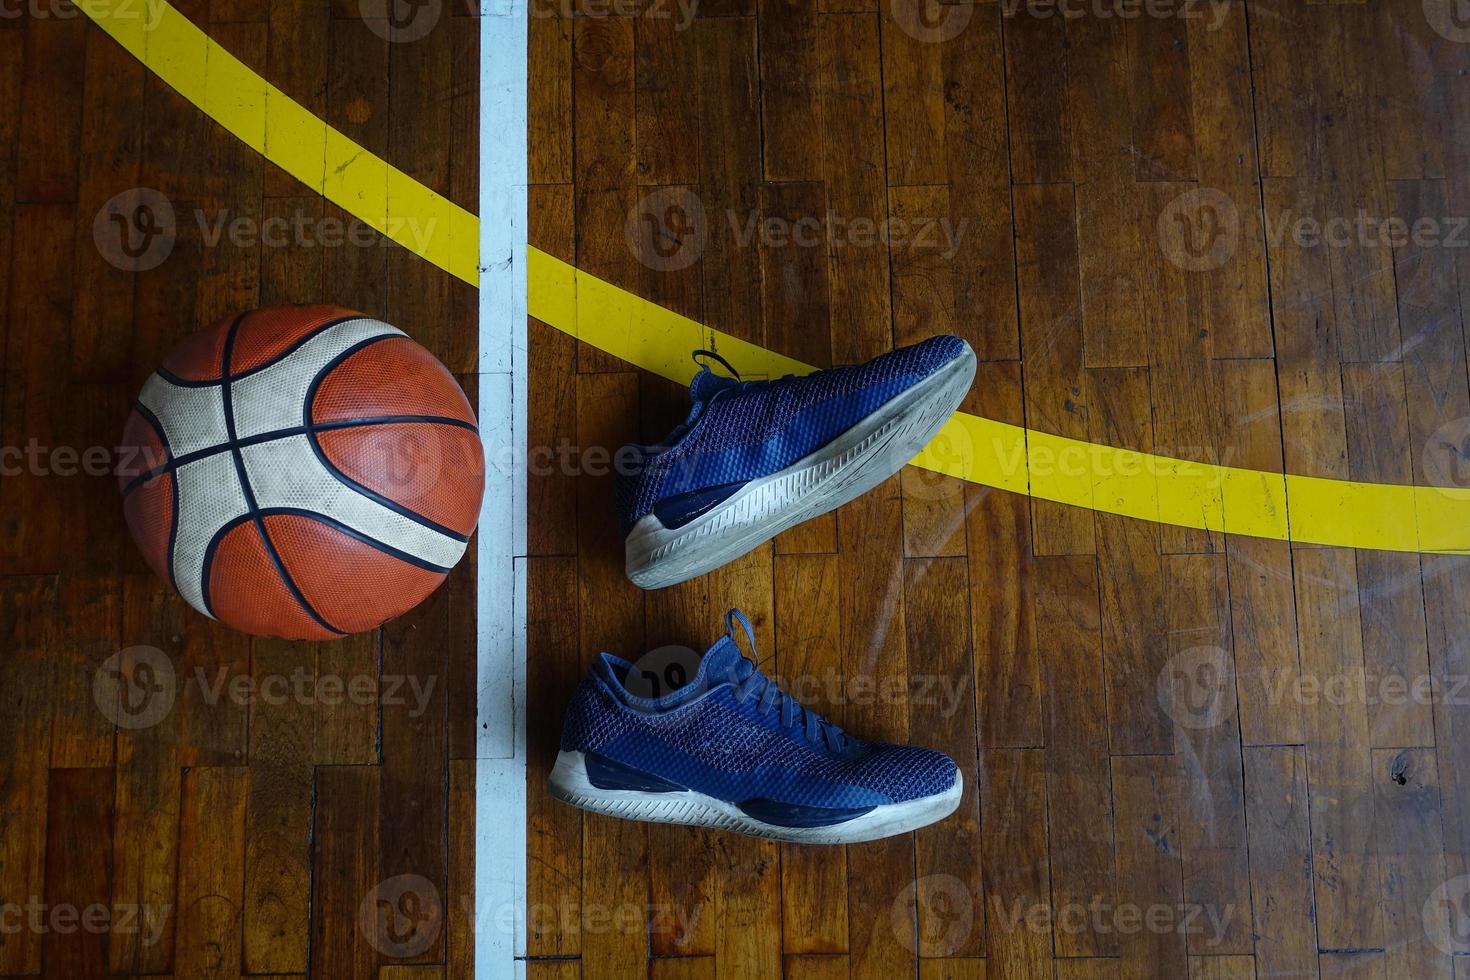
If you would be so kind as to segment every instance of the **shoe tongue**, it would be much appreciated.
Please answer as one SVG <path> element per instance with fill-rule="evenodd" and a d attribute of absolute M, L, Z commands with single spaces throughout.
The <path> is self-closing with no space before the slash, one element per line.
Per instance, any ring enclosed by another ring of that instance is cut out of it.
<path fill-rule="evenodd" d="M 695 376 L 690 386 L 691 399 L 697 404 L 702 404 L 706 402 L 719 392 L 739 384 L 735 379 L 715 374 L 706 367 L 701 369 Z"/>

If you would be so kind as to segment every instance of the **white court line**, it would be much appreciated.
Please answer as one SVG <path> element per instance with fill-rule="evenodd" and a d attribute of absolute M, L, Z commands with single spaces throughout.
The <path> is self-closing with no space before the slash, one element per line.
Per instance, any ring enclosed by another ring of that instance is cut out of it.
<path fill-rule="evenodd" d="M 487 456 L 485 500 L 479 522 L 477 618 L 478 654 L 475 850 L 475 977 L 479 980 L 510 980 L 525 977 L 526 923 L 526 739 L 525 734 L 526 498 L 522 460 L 527 438 L 527 94 L 528 8 L 526 0 L 483 0 L 481 23 L 479 386 L 481 433 Z"/>

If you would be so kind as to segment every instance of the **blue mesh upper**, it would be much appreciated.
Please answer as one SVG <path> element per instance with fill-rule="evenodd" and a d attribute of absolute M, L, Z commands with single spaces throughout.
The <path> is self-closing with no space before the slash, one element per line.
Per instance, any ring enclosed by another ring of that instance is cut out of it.
<path fill-rule="evenodd" d="M 868 807 L 935 795 L 953 787 L 956 765 L 942 753 L 924 748 L 869 742 L 842 735 L 836 748 L 804 736 L 801 725 L 784 725 L 780 713 L 753 696 L 741 698 L 725 671 L 742 658 L 728 635 L 707 651 L 698 676 L 683 690 L 653 702 L 628 694 L 620 679 L 630 665 L 605 653 L 580 684 L 567 713 L 561 749 L 595 753 L 713 797 L 735 803 L 758 798 L 814 807 Z"/>
<path fill-rule="evenodd" d="M 628 447 L 623 451 L 642 464 L 618 475 L 616 494 L 620 521 L 624 535 L 662 499 L 703 489 L 742 483 L 778 472 L 822 447 L 897 395 L 963 353 L 965 341 L 953 336 L 939 336 L 880 356 L 864 364 L 769 381 L 738 382 L 701 370 L 690 387 L 694 405 L 688 420 L 666 440 L 666 447 Z"/>

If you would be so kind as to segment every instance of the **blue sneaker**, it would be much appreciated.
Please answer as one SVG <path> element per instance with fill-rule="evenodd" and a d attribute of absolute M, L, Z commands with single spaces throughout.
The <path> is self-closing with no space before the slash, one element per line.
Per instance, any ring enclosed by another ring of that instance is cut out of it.
<path fill-rule="evenodd" d="M 625 446 L 617 482 L 620 521 L 625 540 L 627 574 L 640 588 L 661 588 L 702 575 L 744 554 L 788 528 L 832 510 L 872 489 L 907 463 L 929 442 L 959 405 L 974 378 L 976 358 L 968 343 L 955 336 L 938 336 L 858 365 L 768 381 L 742 381 L 731 366 L 712 352 L 696 352 L 720 360 L 736 377 L 719 376 L 703 366 L 691 384 L 692 411 L 660 447 Z"/>
<path fill-rule="evenodd" d="M 794 701 L 741 654 L 734 638 L 734 621 L 740 622 L 755 649 L 750 623 L 737 609 L 727 615 L 728 632 L 704 654 L 689 682 L 658 698 L 633 693 L 641 674 L 636 666 L 604 652 L 576 690 L 565 722 L 560 751 L 549 780 L 552 796 L 583 809 L 626 819 L 710 827 L 791 842 L 834 844 L 861 842 L 904 833 L 942 819 L 957 809 L 963 781 L 954 761 L 934 750 L 859 740 Z"/>

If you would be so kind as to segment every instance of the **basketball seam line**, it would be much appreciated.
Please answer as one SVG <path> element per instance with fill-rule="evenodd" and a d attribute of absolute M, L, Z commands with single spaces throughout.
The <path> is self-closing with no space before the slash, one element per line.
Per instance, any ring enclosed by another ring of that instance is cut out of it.
<path fill-rule="evenodd" d="M 462 420 L 446 416 L 414 415 L 400 415 L 318 422 L 309 427 L 298 426 L 268 431 L 173 457 L 163 464 L 134 477 L 122 491 L 124 499 L 141 486 L 163 475 L 174 472 L 183 467 L 238 448 L 244 448 L 304 434 L 314 431 L 326 432 L 379 425 L 447 425 L 466 429 L 478 433 L 478 427 Z M 141 411 L 147 411 L 140 401 L 134 406 Z"/>
<path fill-rule="evenodd" d="M 354 481 L 339 469 L 325 454 L 319 445 L 314 432 L 307 431 L 307 441 L 323 468 L 339 483 L 353 492 L 418 525 L 462 543 L 468 544 L 471 535 L 460 534 Z M 363 339 L 342 351 L 321 367 L 308 385 L 303 399 L 302 410 L 303 424 L 310 430 L 313 424 L 312 413 L 313 401 L 318 390 L 333 370 L 358 352 L 381 341 L 393 339 L 399 335 L 378 335 Z"/>
<path fill-rule="evenodd" d="M 248 508 L 247 516 L 252 519 L 263 544 L 283 582 L 304 611 L 323 628 L 340 636 L 349 635 L 327 622 L 311 605 L 292 578 L 272 540 L 260 515 L 258 504 L 249 481 L 242 453 L 238 447 L 231 450 L 238 478 Z M 226 337 L 221 368 L 221 389 L 227 434 L 232 443 L 238 441 L 231 388 L 234 380 L 230 372 L 231 356 L 236 335 L 249 313 L 239 316 L 232 324 Z M 209 595 L 208 565 L 206 565 L 201 583 L 201 594 L 207 608 L 213 613 L 213 604 Z"/>
<path fill-rule="evenodd" d="M 175 477 L 170 484 L 171 508 L 168 537 L 165 555 L 165 563 L 169 584 L 174 590 L 178 591 L 177 583 L 174 567 L 174 552 L 176 544 L 179 519 L 179 490 L 178 481 Z M 172 460 L 173 455 L 167 434 L 157 416 L 146 406 L 140 402 L 135 405 L 135 411 L 153 428 L 167 459 Z M 133 488 L 131 484 L 123 492 L 124 503 Z"/>
<path fill-rule="evenodd" d="M 230 381 L 236 381 L 253 375 L 285 360 L 307 343 L 327 330 L 342 324 L 357 321 L 374 319 L 360 314 L 339 318 L 323 324 L 291 344 L 288 348 L 264 362 L 237 374 L 228 376 Z M 198 389 L 222 386 L 226 378 L 202 380 L 185 379 L 161 366 L 155 372 L 170 384 L 180 387 Z M 228 372 L 228 360 L 222 367 Z"/>

